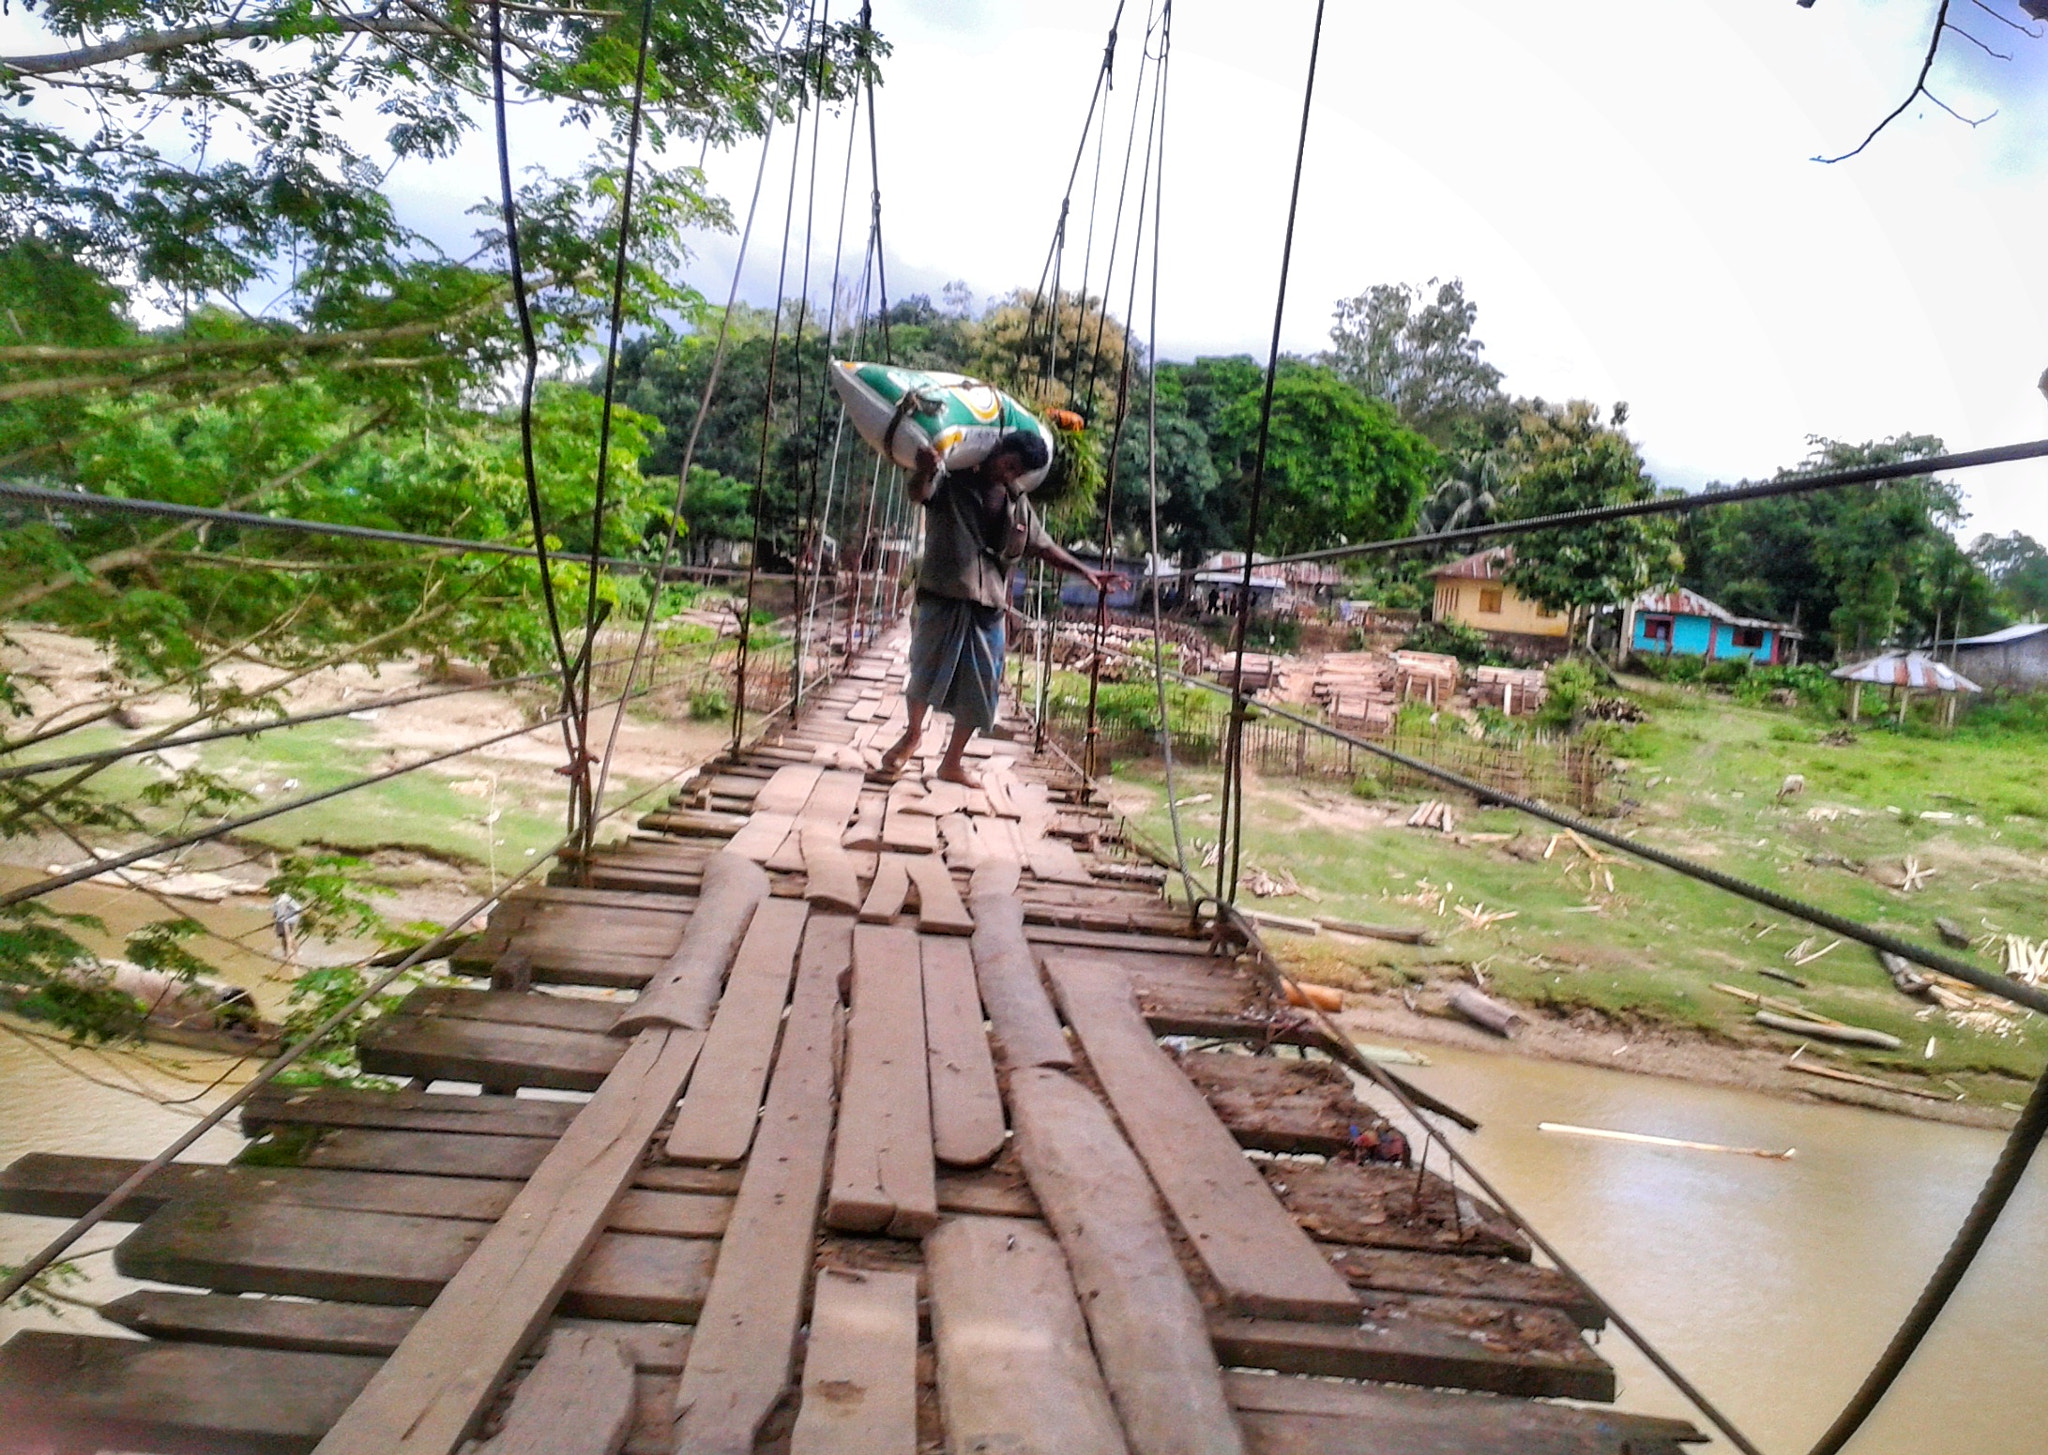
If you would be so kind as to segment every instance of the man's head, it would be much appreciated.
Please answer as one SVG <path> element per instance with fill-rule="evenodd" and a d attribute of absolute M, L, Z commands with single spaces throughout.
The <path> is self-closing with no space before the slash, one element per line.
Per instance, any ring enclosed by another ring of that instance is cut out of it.
<path fill-rule="evenodd" d="M 1050 453 L 1042 437 L 1033 431 L 1019 430 L 1005 434 L 981 466 L 984 473 L 1006 488 L 1012 486 L 1024 475 L 1043 468 L 1049 462 Z"/>

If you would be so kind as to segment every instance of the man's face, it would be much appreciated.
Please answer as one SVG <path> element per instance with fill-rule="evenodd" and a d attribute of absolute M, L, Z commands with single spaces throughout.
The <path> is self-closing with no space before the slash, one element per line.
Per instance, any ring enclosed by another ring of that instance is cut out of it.
<path fill-rule="evenodd" d="M 1005 450 L 991 458 L 985 472 L 998 484 L 1008 489 L 1025 473 L 1025 465 L 1014 451 Z"/>

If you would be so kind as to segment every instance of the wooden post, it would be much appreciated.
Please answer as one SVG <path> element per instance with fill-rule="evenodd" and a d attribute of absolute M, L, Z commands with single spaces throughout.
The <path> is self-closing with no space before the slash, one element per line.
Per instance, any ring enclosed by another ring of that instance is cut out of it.
<path fill-rule="evenodd" d="M 1863 684 L 1859 681 L 1850 682 L 1849 720 L 1852 725 L 1859 720 L 1860 712 L 1860 702 Z"/>

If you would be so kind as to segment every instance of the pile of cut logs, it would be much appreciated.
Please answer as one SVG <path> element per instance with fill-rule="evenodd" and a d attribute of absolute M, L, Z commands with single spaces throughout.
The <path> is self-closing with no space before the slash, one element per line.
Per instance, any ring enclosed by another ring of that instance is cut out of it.
<path fill-rule="evenodd" d="M 1393 654 L 1400 700 L 1420 700 L 1439 707 L 1447 705 L 1459 687 L 1461 668 L 1457 658 L 1444 654 L 1399 650 Z"/>
<path fill-rule="evenodd" d="M 1449 804 L 1439 800 L 1429 800 L 1418 807 L 1406 820 L 1406 826 L 1437 830 L 1446 833 L 1454 831 L 1456 821 Z"/>
<path fill-rule="evenodd" d="M 1396 668 L 1389 658 L 1374 652 L 1332 653 L 1320 662 L 1312 689 L 1312 698 L 1323 705 L 1334 722 L 1361 722 L 1368 728 L 1384 728 L 1392 724 L 1397 699 L 1395 691 Z"/>
<path fill-rule="evenodd" d="M 1477 704 L 1495 708 L 1510 716 L 1533 713 L 1541 706 L 1547 695 L 1547 683 L 1544 671 L 1538 668 L 1518 668 L 1482 666 L 1474 668 L 1472 694 Z"/>

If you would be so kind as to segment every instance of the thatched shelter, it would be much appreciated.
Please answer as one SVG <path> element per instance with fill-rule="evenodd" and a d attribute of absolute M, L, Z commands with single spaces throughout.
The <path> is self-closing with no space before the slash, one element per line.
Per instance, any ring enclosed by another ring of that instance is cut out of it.
<path fill-rule="evenodd" d="M 1942 720 L 1944 727 L 1954 726 L 1961 694 L 1981 692 L 1980 687 L 1948 666 L 1918 652 L 1890 652 L 1868 660 L 1836 669 L 1830 676 L 1850 683 L 1849 717 L 1852 723 L 1859 719 L 1862 690 L 1866 684 L 1884 687 L 1889 690 L 1898 720 L 1902 723 L 1914 691 L 1932 691 L 1943 695 Z"/>

